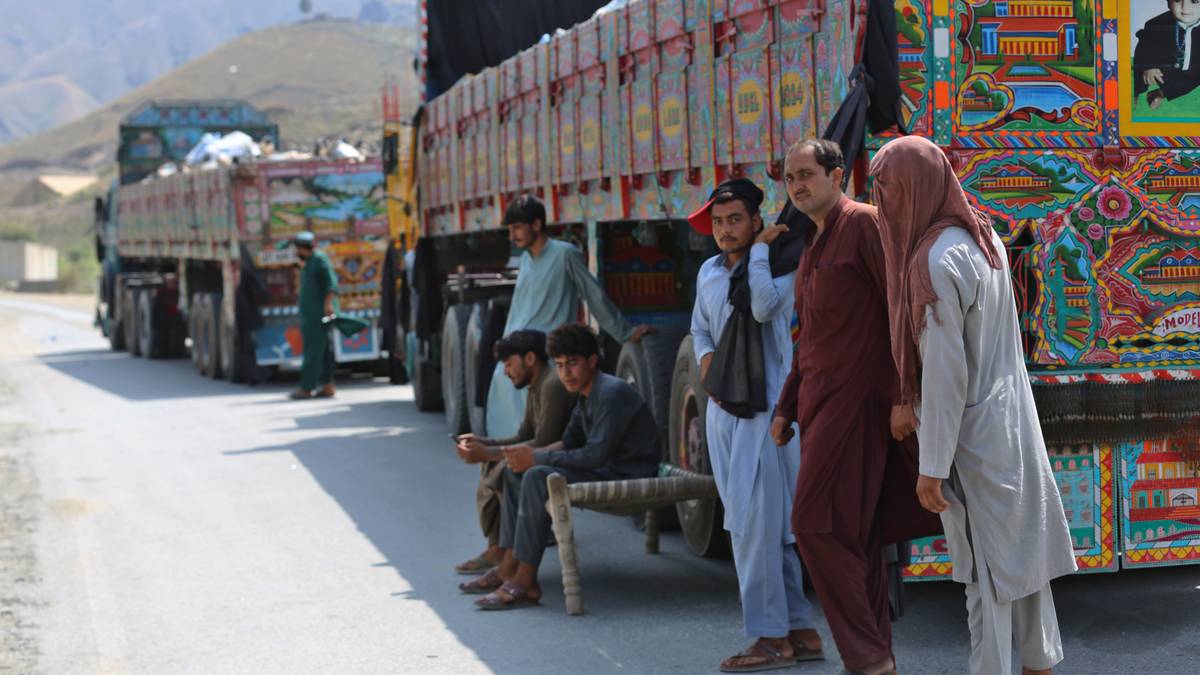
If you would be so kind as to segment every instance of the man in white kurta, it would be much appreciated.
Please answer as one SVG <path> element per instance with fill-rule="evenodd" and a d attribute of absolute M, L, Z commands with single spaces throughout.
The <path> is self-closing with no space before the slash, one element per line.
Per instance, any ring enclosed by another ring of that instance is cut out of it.
<path fill-rule="evenodd" d="M 545 231 L 545 210 L 540 201 L 529 195 L 523 195 L 509 204 L 504 218 L 513 245 L 524 250 L 520 258 L 517 282 L 512 297 L 504 329 L 505 336 L 517 330 L 528 329 L 549 333 L 560 326 L 576 320 L 580 299 L 584 301 L 602 330 L 620 341 L 636 340 L 648 330 L 644 327 L 632 328 L 614 303 L 608 298 L 598 280 L 589 271 L 580 250 L 571 243 L 549 238 Z M 514 434 L 524 413 L 525 396 L 503 375 L 503 363 L 497 363 L 489 387 L 486 414 L 487 434 L 492 437 L 504 437 Z"/>
<path fill-rule="evenodd" d="M 761 234 L 761 218 L 757 216 L 762 193 L 755 187 L 750 198 L 758 228 L 747 228 L 744 243 L 722 242 L 724 211 L 737 210 L 748 221 L 752 216 L 741 202 L 710 203 L 713 235 L 724 252 L 707 260 L 699 271 L 691 327 L 695 356 L 704 371 L 734 310 L 729 298 L 731 276 L 739 265 L 747 265 L 752 316 L 762 327 L 762 351 L 766 382 L 767 409 L 750 419 L 740 418 L 722 409 L 714 398 L 709 398 L 706 420 L 708 454 L 724 509 L 724 527 L 730 532 L 747 637 L 789 639 L 793 658 L 822 659 L 819 637 L 815 634 L 812 609 L 803 592 L 802 571 L 789 525 L 795 481 L 801 453 L 797 437 L 779 447 L 769 435 L 772 414 L 792 359 L 791 325 L 794 273 L 772 278 L 768 242 L 787 226 L 777 226 Z M 734 670 L 769 659 L 770 653 L 754 654 L 755 646 L 724 663 L 722 670 Z M 744 178 L 733 187 L 750 191 Z M 718 202 L 726 183 L 714 190 Z"/>
<path fill-rule="evenodd" d="M 966 584 L 968 619 L 972 635 L 971 674 L 982 675 L 1011 672 L 1011 652 L 1014 639 L 1024 667 L 1030 671 L 1048 670 L 1064 658 L 1049 580 L 1075 571 L 1076 567 L 1060 495 L 1051 471 L 1024 362 L 1008 265 L 993 270 L 964 229 L 951 227 L 938 236 L 929 253 L 929 273 L 939 301 L 928 312 L 921 347 L 923 365 L 919 431 L 921 475 L 945 480 L 943 491 L 946 509 L 941 513 L 956 580 Z M 1003 251 L 999 237 L 993 233 L 993 245 Z"/>
<path fill-rule="evenodd" d="M 1015 300 L 1005 250 L 988 217 L 971 206 L 946 154 L 929 140 L 909 135 L 888 143 L 873 157 L 870 169 L 888 277 L 890 328 L 903 405 L 892 415 L 892 435 L 901 439 L 916 429 L 920 447 L 917 495 L 925 509 L 940 514 L 953 564 L 953 578 L 965 584 L 971 642 L 970 672 L 976 675 L 1009 674 L 1014 640 L 1026 675 L 1047 672 L 1064 657 L 1049 582 L 1076 569 L 1068 525 L 1048 458 L 1025 364 Z"/>

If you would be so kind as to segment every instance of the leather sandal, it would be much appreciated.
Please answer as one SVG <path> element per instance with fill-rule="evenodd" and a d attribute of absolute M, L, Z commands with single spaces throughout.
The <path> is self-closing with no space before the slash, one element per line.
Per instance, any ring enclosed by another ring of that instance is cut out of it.
<path fill-rule="evenodd" d="M 720 672 L 731 672 L 735 673 L 756 672 L 786 668 L 794 666 L 797 662 L 794 656 L 786 656 L 781 652 L 770 647 L 760 639 L 743 651 L 723 661 L 720 667 Z M 733 665 L 729 662 L 736 660 L 748 660 L 755 659 L 757 660 L 739 665 Z"/>
<path fill-rule="evenodd" d="M 530 597 L 524 589 L 510 582 L 505 582 L 499 589 L 481 598 L 474 603 L 481 610 L 491 611 L 516 609 L 540 605 L 539 599 Z M 500 591 L 506 594 L 508 598 L 499 595 Z"/>
<path fill-rule="evenodd" d="M 493 568 L 478 578 L 470 581 L 458 584 L 459 590 L 465 594 L 472 594 L 481 595 L 490 593 L 501 587 L 505 583 L 497 569 Z"/>

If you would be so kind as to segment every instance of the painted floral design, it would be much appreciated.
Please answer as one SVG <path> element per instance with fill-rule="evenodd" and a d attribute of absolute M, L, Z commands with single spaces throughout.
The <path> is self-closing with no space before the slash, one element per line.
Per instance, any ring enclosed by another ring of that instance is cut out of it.
<path fill-rule="evenodd" d="M 1086 222 L 1091 222 L 1095 217 L 1095 211 L 1091 207 L 1085 206 L 1078 209 L 1078 215 L 1081 221 Z"/>
<path fill-rule="evenodd" d="M 1101 215 L 1110 220 L 1123 220 L 1129 215 L 1132 205 L 1130 198 L 1126 192 L 1115 186 L 1108 186 L 1101 191 L 1097 200 L 1097 206 Z"/>
<path fill-rule="evenodd" d="M 1100 240 L 1104 235 L 1104 228 L 1098 224 L 1092 224 L 1087 229 L 1087 233 L 1088 237 L 1094 240 Z"/>

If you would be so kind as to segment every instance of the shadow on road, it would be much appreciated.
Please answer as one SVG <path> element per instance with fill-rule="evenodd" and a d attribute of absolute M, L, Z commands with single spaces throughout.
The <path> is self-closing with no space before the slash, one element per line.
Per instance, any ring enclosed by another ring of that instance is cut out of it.
<path fill-rule="evenodd" d="M 229 395 L 248 390 L 248 385 L 206 378 L 196 373 L 189 359 L 149 359 L 133 357 L 124 352 L 116 352 L 106 349 L 89 349 L 42 354 L 37 357 L 40 362 L 79 381 L 116 396 L 132 401 L 155 400 Z M 298 383 L 298 373 L 285 371 L 278 374 L 268 382 L 256 386 L 259 391 L 279 390 L 279 402 L 294 403 L 286 398 L 286 393 Z M 377 380 L 363 374 L 338 371 L 337 386 L 389 386 L 385 380 Z"/>
<path fill-rule="evenodd" d="M 466 646 L 497 672 L 611 672 L 634 655 L 674 658 L 677 664 L 703 665 L 692 652 L 697 643 L 733 647 L 741 643 L 736 579 L 729 561 L 699 559 L 687 552 L 679 533 L 664 533 L 660 556 L 644 554 L 642 537 L 628 519 L 577 511 L 577 532 L 587 616 L 570 618 L 565 614 L 557 548 L 548 548 L 539 579 L 545 592 L 542 607 L 515 612 L 487 613 L 473 609 L 474 596 L 460 595 L 456 585 L 468 577 L 455 576 L 452 566 L 477 554 L 484 547 L 473 508 L 477 469 L 459 462 L 444 434 L 430 431 L 432 414 L 416 412 L 410 403 L 380 402 L 296 419 L 302 429 L 374 427 L 358 433 L 228 452 L 230 457 L 261 452 L 290 452 L 337 502 L 385 559 L 380 564 L 393 567 L 412 589 L 394 589 L 397 602 L 414 600 L 427 603 Z M 688 637 L 668 641 L 661 627 L 668 625 Z M 377 427 L 383 408 L 396 426 Z M 512 629 L 520 630 L 520 640 L 514 645 Z M 633 664 L 633 673 L 648 670 Z"/>

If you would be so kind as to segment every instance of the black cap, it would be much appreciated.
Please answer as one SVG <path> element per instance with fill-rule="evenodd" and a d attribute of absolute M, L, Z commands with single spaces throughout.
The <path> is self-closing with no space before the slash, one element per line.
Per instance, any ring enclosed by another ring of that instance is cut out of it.
<path fill-rule="evenodd" d="M 757 210 L 764 198 L 764 192 L 752 181 L 745 178 L 734 178 L 723 182 L 714 189 L 702 207 L 688 216 L 687 220 L 696 231 L 707 236 L 712 234 L 711 206 L 717 198 L 728 196 L 740 198 L 749 202 L 753 210 Z"/>

